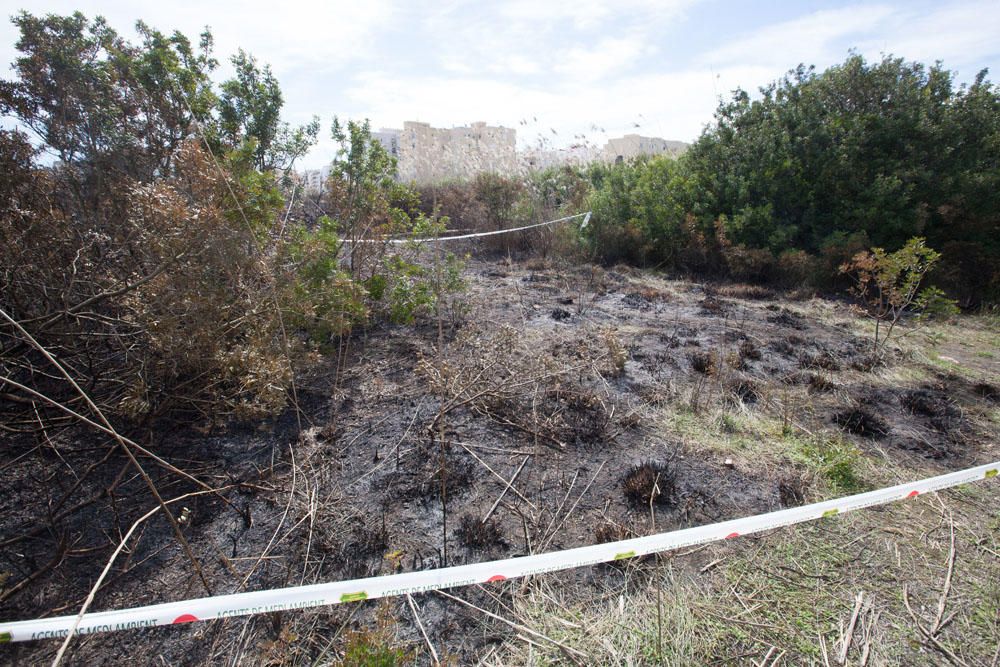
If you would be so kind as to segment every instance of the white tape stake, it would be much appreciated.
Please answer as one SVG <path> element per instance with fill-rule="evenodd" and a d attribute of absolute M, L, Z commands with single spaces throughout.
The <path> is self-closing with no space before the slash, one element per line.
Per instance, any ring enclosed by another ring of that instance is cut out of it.
<path fill-rule="evenodd" d="M 493 231 L 443 237 L 409 238 L 365 239 L 358 239 L 356 243 L 381 243 L 394 244 L 417 243 L 432 243 L 485 237 L 513 233 L 569 221 L 580 217 L 584 218 L 580 228 L 585 228 L 590 220 L 591 211 L 544 222 L 515 228 L 497 230 Z M 343 243 L 352 243 L 349 239 Z"/>
<path fill-rule="evenodd" d="M 503 560 L 368 578 L 194 599 L 133 608 L 85 614 L 76 634 L 107 632 L 321 606 L 498 581 L 614 561 L 710 542 L 723 540 L 799 523 L 831 517 L 847 512 L 904 499 L 966 483 L 997 477 L 1000 466 L 997 462 L 923 480 L 818 503 L 702 526 L 615 542 Z M 73 626 L 76 615 L 0 624 L 0 643 L 65 637 Z"/>

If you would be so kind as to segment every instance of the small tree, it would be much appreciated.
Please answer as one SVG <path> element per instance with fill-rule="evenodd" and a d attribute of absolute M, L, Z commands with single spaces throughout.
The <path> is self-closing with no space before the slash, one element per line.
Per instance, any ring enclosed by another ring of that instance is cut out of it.
<path fill-rule="evenodd" d="M 924 238 L 915 237 L 911 239 L 899 250 L 888 254 L 883 248 L 876 248 L 856 254 L 851 261 L 843 264 L 839 271 L 850 275 L 855 283 L 851 291 L 863 301 L 868 315 L 875 320 L 872 363 L 877 363 L 884 355 L 886 347 L 897 325 L 907 310 L 914 309 L 925 315 L 950 315 L 958 312 L 954 302 L 945 298 L 940 289 L 930 287 L 918 292 L 921 283 L 926 275 L 938 261 L 942 255 L 926 246 Z"/>

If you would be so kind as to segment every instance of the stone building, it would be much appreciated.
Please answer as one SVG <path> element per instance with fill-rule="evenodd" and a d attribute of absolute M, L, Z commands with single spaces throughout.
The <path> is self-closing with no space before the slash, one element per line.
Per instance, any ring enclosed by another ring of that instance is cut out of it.
<path fill-rule="evenodd" d="M 450 128 L 433 128 L 428 123 L 405 121 L 402 130 L 384 128 L 372 134 L 398 161 L 399 180 L 421 184 L 469 178 L 479 172 L 487 172 L 511 175 L 517 170 L 516 133 L 514 129 L 488 125 L 477 121 L 469 126 Z"/>
<path fill-rule="evenodd" d="M 667 140 L 657 137 L 646 137 L 636 134 L 628 134 L 622 137 L 609 140 L 603 150 L 603 160 L 614 163 L 625 161 L 641 156 L 648 155 L 670 154 L 676 156 L 684 152 L 689 145 L 683 142 Z"/>
<path fill-rule="evenodd" d="M 521 163 L 528 171 L 567 166 L 582 167 L 602 158 L 602 152 L 598 147 L 589 145 L 575 145 L 567 148 L 552 149 L 538 148 L 525 150 L 521 156 Z"/>
<path fill-rule="evenodd" d="M 519 154 L 516 148 L 516 133 L 514 129 L 475 122 L 468 126 L 449 128 L 435 128 L 424 122 L 405 121 L 402 129 L 384 128 L 371 133 L 372 139 L 380 142 L 387 152 L 397 160 L 399 181 L 424 185 L 452 180 L 469 180 L 478 173 L 486 172 L 512 176 L 522 172 L 567 165 L 583 166 L 596 161 L 618 162 L 627 161 L 639 156 L 666 154 L 677 156 L 688 147 L 687 143 L 631 134 L 609 140 L 603 148 L 593 145 L 581 144 L 559 149 L 534 148 Z M 331 166 L 306 171 L 300 176 L 307 192 L 318 194 L 325 190 Z"/>

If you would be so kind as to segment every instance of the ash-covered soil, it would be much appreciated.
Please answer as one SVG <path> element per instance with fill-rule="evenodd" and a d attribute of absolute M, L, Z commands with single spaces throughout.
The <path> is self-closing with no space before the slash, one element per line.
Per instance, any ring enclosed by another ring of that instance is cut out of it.
<path fill-rule="evenodd" d="M 726 410 L 810 433 L 836 433 L 867 454 L 891 458 L 916 478 L 997 459 L 996 424 L 983 416 L 997 408 L 996 368 L 984 363 L 977 380 L 932 370 L 905 385 L 888 382 L 882 369 L 871 369 L 870 348 L 847 304 L 818 299 L 796 300 L 769 290 L 668 281 L 630 270 L 528 268 L 524 265 L 473 261 L 466 271 L 470 291 L 440 319 L 415 326 L 380 326 L 357 334 L 298 380 L 299 419 L 292 410 L 272 423 L 199 432 L 196 425 L 157 432 L 147 447 L 220 491 L 181 499 L 174 507 L 214 594 L 391 573 L 562 549 L 753 514 L 817 499 L 828 492 L 805 465 L 770 455 L 729 457 L 671 421 L 670 415 Z M 0 483 L 2 617 L 8 620 L 76 612 L 114 546 L 137 518 L 155 506 L 144 483 L 116 452 L 76 486 L 79 473 L 108 453 L 105 441 L 88 433 L 65 433 L 63 442 L 12 444 Z M 338 662 L 345 638 L 359 628 L 385 627 L 384 615 L 393 617 L 393 639 L 429 661 L 422 638 L 405 599 L 79 638 L 68 656 L 70 664 L 154 663 L 158 664 Z M 155 517 L 140 528 L 95 599 L 93 611 L 205 595 L 205 589 L 163 518 Z M 513 630 L 431 592 L 414 598 L 431 643 L 463 665 L 472 661 Z M 52 659 L 58 641 L 0 647 L 0 661 L 29 664 Z M 198 491 L 198 487 L 144 459 L 164 499 Z M 620 566 L 567 571 L 566 580 L 600 589 L 625 575 Z M 497 610 L 505 589 L 452 591 L 480 606 Z M 119 474 L 123 478 L 112 495 L 102 493 Z"/>

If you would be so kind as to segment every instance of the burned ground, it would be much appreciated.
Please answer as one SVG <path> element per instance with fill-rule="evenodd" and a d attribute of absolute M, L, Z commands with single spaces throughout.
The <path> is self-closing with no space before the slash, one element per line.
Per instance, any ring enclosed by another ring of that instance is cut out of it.
<path fill-rule="evenodd" d="M 828 497 L 894 476 L 869 463 L 886 453 L 910 479 L 997 459 L 995 367 L 951 378 L 928 366 L 919 377 L 898 379 L 884 369 L 865 370 L 870 341 L 845 304 L 817 299 L 788 306 L 772 290 L 712 288 L 628 271 L 538 268 L 475 261 L 467 269 L 466 316 L 445 326 L 380 326 L 357 334 L 341 346 L 339 358 L 320 362 L 298 381 L 300 416 L 291 411 L 269 424 L 201 433 L 190 427 L 161 430 L 149 445 L 165 458 L 220 490 L 177 502 L 190 510 L 184 530 L 215 594 L 381 574 L 556 550 L 755 514 Z M 4 542 L 0 558 L 5 619 L 73 612 L 79 606 L 114 543 L 151 504 L 142 483 L 116 454 L 77 488 L 66 470 L 82 468 L 95 451 L 84 433 L 65 431 L 61 441 L 14 448 L 0 483 Z M 346 631 L 372 626 L 378 604 L 225 620 L 183 630 L 161 628 L 75 640 L 71 657 L 77 664 L 118 660 L 138 649 L 172 663 L 291 661 L 335 656 Z M 151 519 L 96 598 L 95 609 L 138 605 L 205 594 L 164 520 Z M 507 629 L 437 594 L 415 596 L 431 642 L 463 664 L 494 650 L 511 636 Z M 422 652 L 424 643 L 404 600 L 384 602 L 397 620 L 392 640 Z M 621 569 L 584 568 L 559 575 L 596 595 L 622 576 Z M 41 642 L 0 651 L 31 663 L 51 658 L 56 646 Z M 149 465 L 164 496 L 196 492 L 189 482 Z M 462 598 L 493 609 L 511 589 L 461 591 Z M 120 472 L 124 476 L 112 495 L 102 494 Z"/>

